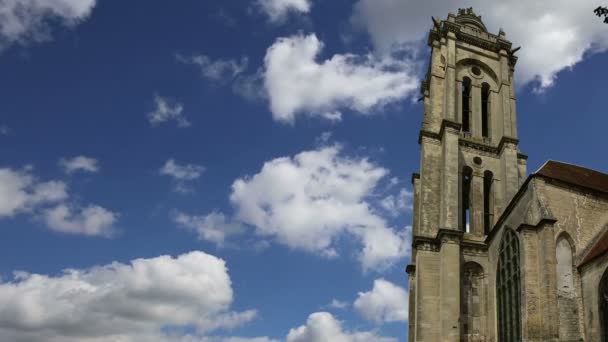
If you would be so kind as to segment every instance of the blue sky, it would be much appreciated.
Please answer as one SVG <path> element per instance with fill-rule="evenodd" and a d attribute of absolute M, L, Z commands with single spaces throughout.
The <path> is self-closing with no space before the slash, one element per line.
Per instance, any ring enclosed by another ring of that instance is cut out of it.
<path fill-rule="evenodd" d="M 443 19 L 458 6 L 432 0 L 421 5 L 395 0 L 312 0 L 170 1 L 9 0 L 0 5 L 0 219 L 3 235 L 0 244 L 0 339 L 22 341 L 200 341 L 236 342 L 407 341 L 407 280 L 404 268 L 409 262 L 411 211 L 410 175 L 419 168 L 418 134 L 423 108 L 416 102 L 420 78 L 426 69 L 425 33 L 431 26 L 430 15 Z M 605 145 L 608 26 L 592 14 L 597 3 L 558 1 L 547 7 L 509 1 L 497 6 L 470 1 L 492 33 L 502 26 L 515 46 L 522 46 L 516 71 L 520 150 L 529 155 L 528 170 L 532 173 L 548 159 L 565 161 L 604 171 L 608 170 Z"/>

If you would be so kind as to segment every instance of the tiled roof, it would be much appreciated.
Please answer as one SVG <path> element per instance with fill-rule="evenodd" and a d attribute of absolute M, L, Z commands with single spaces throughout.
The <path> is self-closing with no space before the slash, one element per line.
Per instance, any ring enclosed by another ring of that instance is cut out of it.
<path fill-rule="evenodd" d="M 607 251 L 608 251 L 608 232 L 607 232 L 603 234 L 603 235 L 596 243 L 588 253 L 584 256 L 583 260 L 579 263 L 579 267 L 584 265 L 595 259 L 597 257 L 603 254 Z"/>
<path fill-rule="evenodd" d="M 574 185 L 586 188 L 605 193 L 608 193 L 608 174 L 571 164 L 550 160 L 545 163 L 535 174 L 538 175 L 561 181 Z"/>

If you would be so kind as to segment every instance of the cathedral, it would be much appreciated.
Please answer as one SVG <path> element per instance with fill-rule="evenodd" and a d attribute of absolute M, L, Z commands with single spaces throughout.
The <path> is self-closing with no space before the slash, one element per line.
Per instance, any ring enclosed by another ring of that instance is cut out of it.
<path fill-rule="evenodd" d="M 497 35 L 488 32 L 482 20 L 470 9 L 459 9 L 457 15 L 449 14 L 446 20 L 434 20 L 427 40 L 431 50 L 429 68 L 421 88 L 424 113 L 419 139 L 421 157 L 419 173 L 413 175 L 414 202 L 411 264 L 407 266 L 409 281 L 409 342 L 460 342 L 571 341 L 608 342 L 608 174 L 562 162 L 548 161 L 537 171 L 527 176 L 527 157 L 518 147 L 516 99 L 513 80 L 517 51 L 501 28 Z"/>

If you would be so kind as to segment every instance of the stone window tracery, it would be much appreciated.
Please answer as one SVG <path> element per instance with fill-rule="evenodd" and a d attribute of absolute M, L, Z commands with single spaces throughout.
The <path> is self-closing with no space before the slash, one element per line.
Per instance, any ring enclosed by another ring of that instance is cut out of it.
<path fill-rule="evenodd" d="M 499 252 L 499 259 L 497 273 L 497 289 L 499 342 L 521 342 L 521 322 L 520 299 L 521 294 L 520 273 L 520 258 L 519 241 L 517 236 L 513 230 L 507 228 L 504 233 Z"/>

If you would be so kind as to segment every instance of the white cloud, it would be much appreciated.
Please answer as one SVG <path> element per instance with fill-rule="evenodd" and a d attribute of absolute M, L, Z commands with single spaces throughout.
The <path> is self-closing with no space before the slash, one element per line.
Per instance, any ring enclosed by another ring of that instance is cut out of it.
<path fill-rule="evenodd" d="M 301 35 L 278 39 L 267 51 L 265 58 L 265 69 L 264 78 L 273 117 L 278 121 L 293 123 L 297 115 L 304 114 L 323 117 L 330 120 L 338 120 L 342 117 L 339 109 L 345 108 L 366 114 L 389 103 L 404 99 L 418 89 L 419 82 L 413 72 L 411 63 L 407 60 L 398 61 L 389 57 L 377 59 L 370 55 L 362 56 L 347 54 L 343 55 L 337 54 L 329 59 L 320 62 L 316 60 L 324 46 L 314 34 L 305 36 Z"/>
<path fill-rule="evenodd" d="M 158 95 L 155 95 L 154 100 L 156 106 L 155 110 L 147 114 L 148 120 L 150 124 L 155 126 L 172 120 L 176 121 L 178 127 L 184 128 L 191 126 L 190 122 L 187 119 L 183 114 L 183 105 L 180 103 L 173 103 L 169 100 Z"/>
<path fill-rule="evenodd" d="M 177 163 L 172 159 L 168 159 L 158 173 L 162 175 L 170 176 L 175 181 L 174 189 L 176 192 L 185 193 L 192 192 L 192 189 L 189 183 L 200 178 L 201 174 L 206 170 L 203 166 L 194 164 L 187 164 L 181 165 Z"/>
<path fill-rule="evenodd" d="M 508 39 L 522 48 L 517 54 L 519 58 L 516 68 L 516 82 L 522 84 L 538 80 L 538 89 L 542 90 L 552 85 L 559 71 L 572 67 L 583 60 L 586 53 L 604 51 L 608 48 L 608 38 L 605 25 L 593 15 L 592 10 L 597 7 L 597 3 L 590 0 L 578 1 L 575 6 L 569 0 L 542 1 L 507 0 L 496 3 L 478 0 L 473 0 L 466 6 L 472 6 L 477 14 L 482 16 L 484 22 L 493 33 L 497 33 L 500 26 L 504 28 Z M 439 0 L 433 0 L 420 3 L 413 1 L 389 0 L 359 0 L 356 5 L 352 21 L 368 31 L 378 51 L 384 54 L 396 45 L 407 44 L 415 44 L 425 38 L 432 25 L 429 17 L 446 18 L 449 11 L 455 13 L 457 9 L 453 4 Z"/>
<path fill-rule="evenodd" d="M 312 0 L 256 0 L 256 3 L 260 10 L 267 15 L 270 21 L 276 23 L 284 21 L 289 13 L 309 13 L 311 9 L 312 5 Z"/>
<path fill-rule="evenodd" d="M 363 158 L 351 158 L 340 156 L 341 148 L 337 145 L 299 153 L 292 158 L 285 157 L 266 162 L 261 171 L 253 176 L 239 179 L 233 183 L 230 199 L 236 209 L 235 219 L 246 224 L 254 227 L 257 235 L 272 238 L 277 242 L 294 249 L 301 250 L 329 257 L 338 256 L 337 239 L 346 234 L 354 237 L 362 246 L 359 257 L 363 270 L 375 269 L 380 270 L 390 266 L 395 261 L 405 256 L 409 248 L 408 235 L 404 232 L 398 233 L 373 211 L 372 195 L 381 179 L 388 174 L 387 170 L 376 165 Z"/>
<path fill-rule="evenodd" d="M 53 230 L 65 233 L 93 236 L 103 236 L 110 237 L 114 232 L 113 226 L 118 218 L 117 214 L 97 205 L 91 205 L 84 208 L 76 209 L 72 208 L 65 204 L 61 204 L 53 208 L 47 209 L 43 212 L 43 216 L 46 223 Z"/>
<path fill-rule="evenodd" d="M 325 312 L 318 312 L 310 315 L 307 320 L 306 324 L 297 328 L 291 329 L 287 336 L 286 342 L 396 342 L 398 339 L 379 336 L 373 332 L 350 332 L 344 330 L 340 321 L 339 321 L 329 313 Z"/>
<path fill-rule="evenodd" d="M 214 212 L 205 216 L 195 216 L 186 214 L 181 212 L 178 212 L 173 215 L 173 220 L 182 226 L 197 233 L 198 233 L 199 239 L 212 242 L 220 246 L 222 246 L 227 238 L 233 235 L 242 233 L 245 229 L 239 223 L 231 221 L 223 214 L 218 212 Z"/>
<path fill-rule="evenodd" d="M 205 78 L 214 81 L 229 81 L 241 74 L 247 69 L 248 63 L 248 57 L 242 57 L 240 61 L 232 59 L 228 60 L 217 59 L 219 60 L 211 60 L 207 55 L 201 55 L 185 56 L 178 54 L 176 57 L 179 62 L 187 64 L 192 64 L 198 66 L 201 72 L 201 75 Z"/>
<path fill-rule="evenodd" d="M 38 206 L 61 201 L 67 198 L 66 184 L 58 181 L 42 182 L 37 181 L 27 170 L 19 171 L 3 168 L 0 171 L 0 218 L 13 216 L 19 213 L 31 211 Z"/>
<path fill-rule="evenodd" d="M 160 170 L 160 174 L 170 176 L 175 179 L 185 181 L 195 180 L 199 178 L 206 168 L 200 165 L 190 164 L 180 165 L 176 163 L 173 159 L 168 159 Z"/>
<path fill-rule="evenodd" d="M 96 4 L 96 0 L 55 0 L 51 1 L 29 0 L 4 0 L 0 2 L 0 50 L 5 48 L 14 43 L 25 44 L 29 42 L 37 42 L 50 40 L 51 36 L 51 31 L 50 22 L 59 23 L 65 26 L 74 26 L 86 19 L 90 14 Z"/>
<path fill-rule="evenodd" d="M 408 295 L 405 289 L 383 279 L 378 279 L 374 281 L 374 285 L 371 291 L 359 293 L 359 296 L 353 305 L 356 311 L 363 317 L 368 320 L 378 323 L 395 322 L 408 320 Z"/>
<path fill-rule="evenodd" d="M 341 301 L 336 299 L 332 299 L 332 300 L 328 306 L 328 307 L 336 309 L 344 309 L 348 307 L 349 305 L 349 303 L 345 301 Z"/>
<path fill-rule="evenodd" d="M 413 200 L 413 193 L 404 188 L 396 195 L 389 195 L 382 199 L 380 203 L 381 207 L 383 208 L 393 216 L 397 216 L 404 213 L 412 210 Z"/>
<path fill-rule="evenodd" d="M 214 256 L 201 252 L 191 252 L 177 257 L 163 256 L 150 259 L 136 259 L 127 264 L 115 262 L 111 264 L 82 270 L 69 269 L 56 276 L 16 272 L 13 281 L 0 283 L 0 340 L 39 342 L 80 342 L 105 341 L 138 342 L 142 341 L 259 342 L 271 341 L 266 338 L 251 339 L 202 337 L 206 333 L 223 328 L 230 329 L 241 325 L 255 318 L 256 310 L 240 312 L 229 311 L 234 297 L 230 278 L 224 261 Z M 198 336 L 170 337 L 161 331 L 195 327 Z"/>
<path fill-rule="evenodd" d="M 21 213 L 27 213 L 42 219 L 51 230 L 74 234 L 110 236 L 113 231 L 112 227 L 119 215 L 97 205 L 89 205 L 83 208 L 78 208 L 69 202 L 70 197 L 67 191 L 67 185 L 60 181 L 39 182 L 31 173 L 31 168 L 19 171 L 4 168 L 0 170 L 0 219 L 14 216 Z"/>
<path fill-rule="evenodd" d="M 0 125 L 0 135 L 8 135 L 10 132 L 10 130 L 8 126 L 6 125 Z"/>
<path fill-rule="evenodd" d="M 94 173 L 99 171 L 98 162 L 96 159 L 84 156 L 78 156 L 70 159 L 60 158 L 59 164 L 64 170 L 66 173 L 70 174 L 77 171 L 81 171 Z"/>

